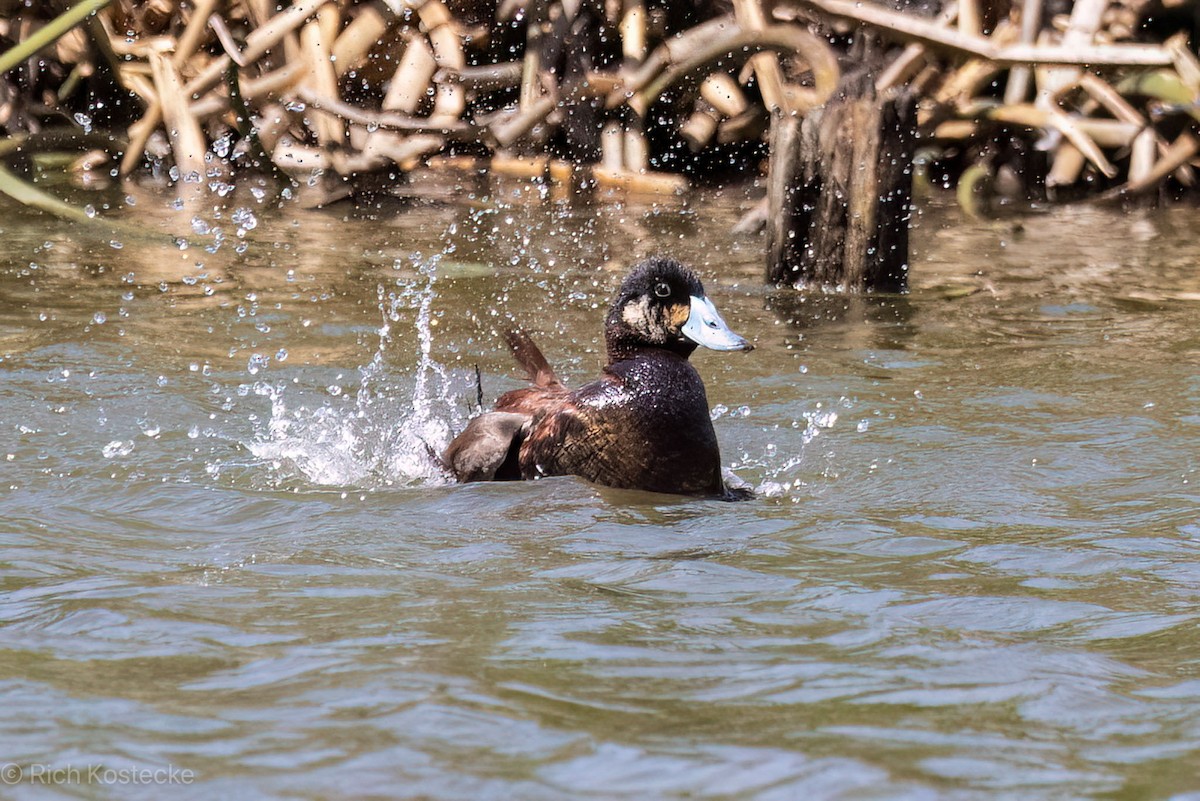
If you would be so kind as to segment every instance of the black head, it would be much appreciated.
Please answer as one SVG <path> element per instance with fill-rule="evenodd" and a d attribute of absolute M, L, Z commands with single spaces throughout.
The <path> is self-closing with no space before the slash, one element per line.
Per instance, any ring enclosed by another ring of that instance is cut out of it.
<path fill-rule="evenodd" d="M 625 358 L 637 350 L 652 347 L 665 348 L 686 357 L 699 345 L 718 350 L 750 350 L 753 346 L 728 328 L 705 293 L 702 283 L 691 270 L 679 262 L 669 258 L 653 257 L 636 264 L 623 283 L 606 318 L 606 339 L 610 361 Z"/>

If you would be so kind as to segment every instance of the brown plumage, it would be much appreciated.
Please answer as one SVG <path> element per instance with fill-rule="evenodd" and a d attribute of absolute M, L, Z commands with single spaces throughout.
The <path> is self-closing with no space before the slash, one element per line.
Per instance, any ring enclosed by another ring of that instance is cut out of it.
<path fill-rule="evenodd" d="M 681 494 L 725 496 L 719 451 L 703 383 L 687 358 L 699 343 L 718 350 L 748 350 L 752 347 L 725 326 L 692 271 L 672 260 L 659 258 L 639 263 L 624 282 L 605 320 L 608 361 L 599 379 L 572 391 L 561 383 L 536 344 L 523 332 L 510 332 L 506 337 L 517 363 L 525 370 L 533 386 L 508 392 L 499 398 L 493 412 L 476 417 L 445 451 L 441 460 L 460 481 L 529 479 L 557 475 L 575 475 L 609 486 Z"/>
<path fill-rule="evenodd" d="M 506 333 L 506 341 L 517 363 L 526 371 L 529 381 L 536 387 L 543 388 L 562 387 L 552 368 L 540 350 L 526 332 L 514 330 Z"/>

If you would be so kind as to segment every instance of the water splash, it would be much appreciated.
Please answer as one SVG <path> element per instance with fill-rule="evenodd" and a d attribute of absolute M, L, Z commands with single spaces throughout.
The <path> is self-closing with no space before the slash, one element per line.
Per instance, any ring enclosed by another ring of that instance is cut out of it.
<path fill-rule="evenodd" d="M 817 403 L 815 409 L 803 413 L 799 419 L 793 421 L 791 428 L 798 433 L 798 443 L 795 436 L 788 437 L 788 441 L 782 448 L 774 442 L 767 442 L 759 454 L 743 451 L 726 472 L 749 471 L 760 475 L 761 479 L 757 485 L 752 485 L 757 495 L 770 498 L 790 496 L 793 503 L 800 502 L 804 497 L 794 493 L 807 484 L 802 474 L 806 468 L 811 471 L 811 459 L 806 459 L 807 447 L 821 434 L 834 428 L 839 420 L 839 412 L 833 408 L 825 408 L 822 403 Z M 842 396 L 837 403 L 838 408 L 851 409 L 854 402 Z M 732 416 L 749 416 L 750 410 L 743 406 Z M 861 432 L 867 429 L 860 426 L 857 430 Z M 740 481 L 746 481 L 739 476 Z"/>
<path fill-rule="evenodd" d="M 395 292 L 379 287 L 379 308 L 383 316 L 377 349 L 370 362 L 359 368 L 360 378 L 355 393 L 327 393 L 318 407 L 293 399 L 296 387 L 259 381 L 250 388 L 270 400 L 271 410 L 264 429 L 248 447 L 254 455 L 269 462 L 277 479 L 297 478 L 322 486 L 407 486 L 449 482 L 436 457 L 465 422 L 456 404 L 453 377 L 432 355 L 432 305 L 435 298 L 436 260 L 420 265 L 417 280 L 402 283 Z M 414 326 L 417 336 L 417 362 L 411 388 L 396 385 L 385 364 L 385 356 L 397 343 L 392 332 L 406 310 L 415 310 Z"/>

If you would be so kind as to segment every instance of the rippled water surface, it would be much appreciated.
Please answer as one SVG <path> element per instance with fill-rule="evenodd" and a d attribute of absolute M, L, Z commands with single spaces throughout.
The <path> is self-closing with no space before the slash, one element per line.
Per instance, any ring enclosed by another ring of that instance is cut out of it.
<path fill-rule="evenodd" d="M 0 759 L 25 771 L 4 797 L 165 797 L 162 786 L 50 784 L 29 778 L 36 766 L 188 769 L 194 781 L 170 788 L 170 797 L 697 798 L 1200 798 L 1200 532 L 1196 443 L 1200 428 L 1200 213 L 1189 210 L 1132 213 L 1064 207 L 1012 221 L 967 223 L 952 210 L 924 209 L 916 229 L 913 292 L 879 299 L 769 291 L 760 282 L 761 239 L 728 234 L 746 199 L 698 197 L 684 207 L 559 208 L 509 189 L 470 204 L 419 203 L 364 212 L 279 210 L 247 193 L 217 210 L 130 189 L 113 192 L 107 216 L 135 223 L 137 231 L 88 231 L 3 206 L 0 299 Z M 568 381 L 590 378 L 601 361 L 600 319 L 629 262 L 657 251 L 694 263 L 730 325 L 758 344 L 752 354 L 697 353 L 727 468 L 759 490 L 757 501 L 733 504 L 606 490 L 569 478 L 505 485 L 446 486 L 427 456 L 462 426 L 475 401 L 477 365 L 486 402 L 520 383 L 497 333 L 516 324 L 532 330 Z"/>

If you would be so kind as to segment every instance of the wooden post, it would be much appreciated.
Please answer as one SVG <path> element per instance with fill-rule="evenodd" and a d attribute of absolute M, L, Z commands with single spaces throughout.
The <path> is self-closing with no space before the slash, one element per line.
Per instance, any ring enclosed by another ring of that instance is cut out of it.
<path fill-rule="evenodd" d="M 911 205 L 912 167 L 916 136 L 916 99 L 911 93 L 890 91 L 877 99 L 869 74 L 847 81 L 827 104 L 803 117 L 776 113 L 772 121 L 768 191 L 769 204 L 767 280 L 777 284 L 814 283 L 857 290 L 901 292 L 907 288 L 909 218 Z"/>

